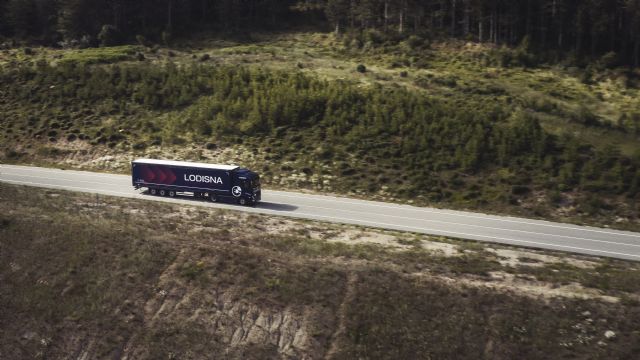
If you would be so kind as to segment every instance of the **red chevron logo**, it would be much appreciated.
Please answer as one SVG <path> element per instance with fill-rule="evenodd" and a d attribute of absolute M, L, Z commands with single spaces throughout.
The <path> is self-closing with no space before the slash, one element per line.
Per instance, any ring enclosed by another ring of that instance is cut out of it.
<path fill-rule="evenodd" d="M 158 183 L 165 184 L 165 180 L 167 179 L 167 176 L 162 168 L 163 167 L 156 167 L 155 170 L 155 172 L 158 177 Z"/>
<path fill-rule="evenodd" d="M 176 180 L 176 176 L 175 175 L 171 169 L 167 168 L 168 175 L 167 182 L 169 184 L 174 184 Z"/>
<path fill-rule="evenodd" d="M 149 182 L 151 183 L 155 180 L 156 176 L 152 170 L 147 166 L 142 166 L 142 172 L 143 178 L 145 182 Z"/>
<path fill-rule="evenodd" d="M 174 184 L 177 178 L 173 171 L 169 168 L 161 166 L 142 166 L 141 170 L 142 176 L 145 182 L 151 183 L 164 184 L 170 185 Z"/>

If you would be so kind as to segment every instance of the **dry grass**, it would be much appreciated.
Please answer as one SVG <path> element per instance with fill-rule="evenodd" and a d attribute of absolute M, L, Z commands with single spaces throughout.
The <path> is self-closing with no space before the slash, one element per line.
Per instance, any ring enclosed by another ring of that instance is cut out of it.
<path fill-rule="evenodd" d="M 0 322 L 4 331 L 0 339 L 0 355 L 11 354 L 13 358 L 61 358 L 73 353 L 75 357 L 196 358 L 219 355 L 231 358 L 321 358 L 331 349 L 331 358 L 477 358 L 479 352 L 490 358 L 584 357 L 623 358 L 639 352 L 640 336 L 636 325 L 640 319 L 640 271 L 635 263 L 539 252 L 499 247 L 490 252 L 482 244 L 309 221 L 298 221 L 219 210 L 35 189 L 1 184 L 0 191 Z M 501 265 L 497 254 L 517 256 L 520 261 Z M 614 342 L 606 340 L 603 333 L 610 329 L 618 335 Z M 533 285 L 549 288 L 548 294 L 529 291 Z M 508 282 L 494 275 L 500 272 L 513 274 Z M 542 259 L 545 266 L 528 266 L 532 259 Z M 456 248 L 456 253 L 441 252 L 442 248 Z"/>

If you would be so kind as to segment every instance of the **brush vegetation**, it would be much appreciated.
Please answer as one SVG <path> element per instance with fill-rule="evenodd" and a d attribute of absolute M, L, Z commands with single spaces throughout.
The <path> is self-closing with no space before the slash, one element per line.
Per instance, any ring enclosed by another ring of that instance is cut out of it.
<path fill-rule="evenodd" d="M 398 237 L 403 248 L 329 241 L 331 233 L 354 232 L 371 235 L 367 229 L 305 221 L 285 221 L 270 217 L 188 206 L 181 206 L 6 185 L 0 185 L 0 321 L 3 325 L 0 352 L 16 358 L 56 358 L 73 354 L 96 358 L 131 356 L 138 358 L 181 358 L 185 357 L 270 358 L 470 358 L 555 358 L 593 356 L 611 358 L 631 357 L 640 350 L 638 284 L 639 268 L 629 262 L 585 257 L 573 259 L 593 266 L 579 268 L 571 265 L 529 266 L 531 259 L 517 267 L 503 266 L 482 245 L 418 235 L 384 232 Z M 575 284 L 551 297 L 530 296 L 517 285 L 497 290 L 491 285 L 501 283 L 488 273 L 506 272 L 522 277 L 530 287 L 538 276 L 545 279 L 540 288 L 559 289 L 566 283 Z M 437 239 L 465 249 L 464 256 L 449 257 L 422 248 L 419 244 Z M 597 298 L 573 299 L 570 292 L 587 282 L 595 293 L 614 297 L 606 302 Z M 311 231 L 320 232 L 328 240 L 308 236 Z M 614 331 L 616 338 L 608 341 L 604 332 Z"/>
<path fill-rule="evenodd" d="M 142 153 L 156 148 L 244 148 L 256 155 L 239 161 L 262 173 L 267 185 L 292 188 L 282 177 L 300 175 L 294 186 L 427 205 L 455 207 L 562 220 L 638 228 L 637 198 L 640 184 L 640 151 L 636 143 L 640 128 L 637 94 L 632 78 L 626 84 L 616 85 L 616 72 L 602 72 L 589 76 L 598 82 L 588 86 L 561 68 L 526 69 L 519 59 L 504 63 L 505 52 L 514 51 L 510 57 L 518 59 L 518 50 L 433 46 L 416 37 L 405 41 L 380 40 L 362 49 L 367 33 L 353 33 L 339 38 L 311 35 L 278 37 L 249 46 L 230 43 L 216 44 L 206 57 L 190 51 L 206 43 L 188 43 L 178 52 L 149 52 L 140 63 L 130 47 L 54 52 L 44 49 L 34 55 L 15 54 L 0 70 L 2 83 L 3 139 L 5 161 L 50 161 L 74 155 L 73 144 L 88 144 L 114 154 Z M 353 60 L 371 64 L 362 74 Z M 286 58 L 283 52 L 294 44 L 294 50 Z M 129 57 L 122 61 L 114 53 Z"/>

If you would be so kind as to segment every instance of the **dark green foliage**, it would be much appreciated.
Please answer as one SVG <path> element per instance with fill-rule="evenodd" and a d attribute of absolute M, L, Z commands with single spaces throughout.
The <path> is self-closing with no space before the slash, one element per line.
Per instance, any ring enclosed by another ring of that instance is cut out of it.
<path fill-rule="evenodd" d="M 402 42 L 409 50 L 419 50 L 428 47 L 432 38 L 445 36 L 512 47 L 497 50 L 490 59 L 503 66 L 534 66 L 541 60 L 557 61 L 562 54 L 568 54 L 567 61 L 582 66 L 591 62 L 601 69 L 623 65 L 640 66 L 640 3 L 636 0 L 589 0 L 547 0 L 514 2 L 490 0 L 463 1 L 299 0 L 173 0 L 160 3 L 150 0 L 129 1 L 117 0 L 2 0 L 0 4 L 0 34 L 30 39 L 39 38 L 52 45 L 60 40 L 96 39 L 103 32 L 102 24 L 110 24 L 121 32 L 127 40 L 141 43 L 139 35 L 169 46 L 174 36 L 187 36 L 199 30 L 214 30 L 241 39 L 247 39 L 249 31 L 290 29 L 294 25 L 314 25 L 322 29 L 333 29 L 338 35 L 356 30 L 363 34 L 358 37 L 345 37 L 345 44 L 353 48 L 385 46 L 387 42 Z M 415 67 L 425 67 L 426 63 L 419 59 Z"/>
<path fill-rule="evenodd" d="M 117 45 L 120 41 L 121 36 L 118 30 L 115 26 L 107 24 L 103 26 L 100 32 L 97 36 L 101 46 L 112 46 Z"/>
<path fill-rule="evenodd" d="M 367 72 L 367 69 L 365 65 L 361 64 L 359 64 L 356 69 L 359 73 L 363 73 Z"/>
<path fill-rule="evenodd" d="M 463 103 L 440 100 L 401 88 L 372 87 L 363 89 L 347 82 L 330 82 L 296 72 L 291 73 L 225 66 L 210 67 L 196 63 L 179 67 L 171 63 L 157 67 L 134 64 L 91 66 L 67 61 L 55 67 L 42 63 L 36 66 L 18 66 L 0 73 L 1 90 L 12 100 L 46 105 L 61 113 L 59 122 L 33 124 L 38 133 L 55 141 L 67 137 L 70 128 L 82 129 L 93 143 L 114 146 L 121 144 L 140 150 L 147 144 L 183 144 L 191 138 L 204 144 L 213 138 L 224 145 L 240 139 L 271 147 L 269 160 L 277 161 L 287 155 L 290 160 L 306 160 L 335 168 L 343 187 L 374 193 L 384 184 L 397 197 L 423 197 L 432 201 L 455 201 L 479 205 L 497 200 L 513 203 L 547 183 L 557 183 L 559 191 L 580 190 L 585 192 L 615 195 L 638 192 L 635 178 L 640 162 L 631 160 L 614 149 L 597 151 L 570 136 L 558 138 L 545 132 L 534 113 L 498 103 L 474 100 Z M 106 114 L 120 114 L 134 108 L 139 112 L 165 112 L 182 108 L 182 114 L 153 122 L 136 120 L 124 115 L 120 128 L 103 127 L 96 119 Z M 451 177 L 451 173 L 488 176 L 490 182 L 464 184 L 463 178 Z M 502 192 L 491 183 L 497 180 L 496 172 L 500 167 L 517 176 L 500 178 Z M 425 86 L 444 86 L 445 80 L 430 79 Z M 80 115 L 69 109 L 91 109 Z M 148 142 L 139 141 L 138 136 L 147 136 Z M 40 110 L 28 115 L 37 118 Z M 301 169 L 310 165 L 299 163 Z M 356 160 L 348 160 L 351 153 Z"/>

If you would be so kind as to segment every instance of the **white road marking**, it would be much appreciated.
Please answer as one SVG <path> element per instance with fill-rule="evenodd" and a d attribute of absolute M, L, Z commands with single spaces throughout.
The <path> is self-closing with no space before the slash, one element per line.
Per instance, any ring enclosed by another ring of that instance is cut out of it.
<path fill-rule="evenodd" d="M 557 237 L 587 241 L 620 245 L 636 247 L 640 247 L 640 244 L 632 244 L 617 242 L 593 239 L 564 235 L 545 233 L 522 230 L 515 229 L 501 228 L 480 225 L 459 223 L 447 221 L 422 218 L 416 218 L 393 215 L 383 215 L 387 217 L 408 220 L 415 220 L 420 221 L 441 223 L 451 225 L 466 226 L 494 230 L 516 232 L 537 235 L 543 235 L 553 237 Z M 358 214 L 366 214 L 368 212 L 362 211 L 339 209 L 340 212 L 346 212 Z M 335 209 L 308 205 L 303 205 L 303 207 L 321 209 L 330 211 Z"/>
<path fill-rule="evenodd" d="M 183 199 L 143 196 L 131 186 L 131 192 L 104 190 L 100 187 L 130 185 L 128 175 L 119 175 L 92 173 L 83 171 L 33 168 L 18 166 L 0 165 L 0 181 L 10 183 L 102 194 L 116 196 L 216 208 L 316 220 L 322 220 L 339 223 L 353 224 L 404 231 L 413 231 L 422 233 L 463 238 L 474 240 L 495 242 L 556 250 L 563 250 L 594 255 L 605 255 L 630 259 L 640 259 L 640 254 L 623 252 L 626 247 L 640 247 L 640 245 L 612 241 L 592 239 L 582 237 L 472 224 L 459 223 L 454 221 L 420 218 L 409 216 L 391 215 L 378 212 L 367 212 L 366 207 L 373 207 L 405 212 L 413 212 L 443 216 L 455 216 L 464 218 L 506 222 L 516 224 L 619 236 L 640 238 L 640 234 L 618 231 L 611 231 L 575 226 L 567 226 L 537 220 L 527 221 L 506 219 L 491 215 L 467 215 L 457 211 L 422 208 L 406 205 L 383 204 L 371 201 L 324 196 L 289 193 L 278 191 L 264 192 L 277 198 L 278 196 L 301 200 L 285 205 L 298 206 L 299 211 L 281 211 L 262 208 L 249 208 L 203 202 L 194 202 Z M 555 244 L 542 241 L 469 233 L 455 230 L 455 226 L 468 226 L 474 228 L 561 238 L 620 246 L 615 252 L 601 246 L 599 248 L 585 247 L 576 241 L 576 246 Z M 452 225 L 455 231 L 427 227 L 396 224 L 347 217 L 326 215 L 304 212 L 304 210 L 317 209 L 319 213 L 335 213 L 337 209 L 324 206 L 322 202 L 334 204 L 348 204 L 365 208 L 352 210 L 338 209 L 342 212 L 358 215 L 368 215 L 408 221 L 419 221 Z M 77 182 L 96 185 L 95 188 L 79 186 L 50 184 L 46 180 Z M 27 177 L 35 181 L 18 181 L 2 178 L 2 175 Z M 18 171 L 40 172 L 41 174 L 28 175 L 6 171 L 11 169 Z M 99 181 L 77 180 L 91 176 L 97 180 L 118 181 L 113 183 Z M 316 205 L 304 205 L 311 199 Z M 38 182 L 33 179 L 41 179 L 45 182 Z M 52 176 L 41 176 L 49 172 Z"/>
<path fill-rule="evenodd" d="M 468 224 L 442 220 L 429 219 L 425 218 L 419 218 L 385 214 L 384 216 L 387 217 L 405 220 L 411 220 L 445 224 L 452 225 L 465 226 L 492 230 L 514 232 L 537 235 L 545 235 L 551 237 L 563 238 L 610 244 L 621 245 L 636 247 L 640 247 L 640 244 L 633 244 L 594 239 L 572 236 L 530 231 L 515 229 L 504 228 L 472 224 Z M 119 183 L 105 183 L 92 181 L 69 179 L 58 179 L 61 180 L 67 180 L 77 182 L 100 185 L 122 185 Z M 51 179 L 48 177 L 7 173 L 6 175 L 20 176 L 24 177 L 42 179 Z M 345 212 L 357 214 L 370 214 L 363 210 L 352 210 L 340 209 L 341 212 Z M 311 208 L 333 211 L 336 209 L 312 205 L 302 205 L 306 208 Z M 360 206 L 362 204 L 353 203 Z"/>
<path fill-rule="evenodd" d="M 570 246 L 523 240 L 472 234 L 442 230 L 434 230 L 427 228 L 391 224 L 385 223 L 373 222 L 362 220 L 316 215 L 304 214 L 315 217 L 319 217 L 336 220 L 334 222 L 342 222 L 349 221 L 348 223 L 356 222 L 357 223 L 371 225 L 375 227 L 379 227 L 383 226 L 390 227 L 397 229 L 399 228 L 416 230 L 420 232 L 427 232 L 432 234 L 434 231 L 451 234 L 455 237 L 466 239 L 474 239 L 468 237 L 478 237 L 511 242 L 530 244 L 547 246 L 552 249 L 555 248 L 561 248 L 575 250 L 587 251 L 610 254 L 617 255 L 628 256 L 640 259 L 640 255 L 615 252 L 593 249 Z"/>
<path fill-rule="evenodd" d="M 331 197 L 332 202 L 335 202 L 354 205 L 361 205 L 364 203 L 369 206 L 398 210 L 399 209 L 432 213 L 485 220 L 490 220 L 529 225 L 538 226 L 542 226 L 570 230 L 586 231 L 614 235 L 627 236 L 640 238 L 640 234 L 626 233 L 621 230 L 615 232 L 595 229 L 584 226 L 568 226 L 552 224 L 544 220 L 535 220 L 538 222 L 533 222 L 518 220 L 512 220 L 507 217 L 502 217 L 495 215 L 484 214 L 480 215 L 468 215 L 455 210 L 445 210 L 430 208 L 419 208 L 409 205 L 392 205 L 380 204 L 373 201 L 365 200 L 358 200 L 359 202 L 352 201 L 337 197 Z M 277 191 L 270 192 L 279 192 L 278 196 L 297 198 L 303 198 L 307 196 L 305 193 L 300 196 Z M 308 196 L 324 196 L 322 195 L 310 195 Z"/>
<path fill-rule="evenodd" d="M 137 193 L 127 193 L 123 192 L 111 191 L 98 190 L 94 188 L 85 188 L 67 185 L 60 185 L 45 183 L 40 183 L 24 181 L 17 181 L 5 179 L 0 179 L 0 181 L 10 183 L 21 185 L 31 185 L 39 187 L 51 187 L 61 189 L 69 189 L 83 192 L 87 192 L 94 193 L 98 191 L 102 194 L 113 194 L 121 196 L 132 197 Z"/>
<path fill-rule="evenodd" d="M 102 185 L 116 186 L 123 185 L 120 183 L 107 183 L 91 181 L 84 180 L 70 179 L 65 179 L 59 178 L 61 179 L 56 179 L 61 181 L 64 180 L 77 182 L 93 184 Z M 28 175 L 19 174 L 5 173 L 0 173 L 0 177 L 2 175 L 6 175 L 23 177 L 27 178 L 46 179 L 52 179 L 49 177 L 40 176 Z"/>
<path fill-rule="evenodd" d="M 363 205 L 396 210 L 407 210 L 419 212 L 424 212 L 442 215 L 446 215 L 484 220 L 489 220 L 536 226 L 542 226 L 560 229 L 592 232 L 612 235 L 632 237 L 640 239 L 640 234 L 622 231 L 611 231 L 596 229 L 584 226 L 568 226 L 561 224 L 555 224 L 544 220 L 526 221 L 516 218 L 485 214 L 472 215 L 453 210 L 446 210 L 431 208 L 419 208 L 411 205 L 395 204 L 381 204 L 377 202 L 366 200 L 354 200 L 332 196 L 309 194 L 286 193 L 281 191 L 268 191 L 268 193 L 277 194 L 278 196 L 301 199 L 307 199 L 311 197 L 319 201 L 328 201 L 353 205 Z M 96 173 L 78 170 L 67 170 L 44 168 L 33 168 L 25 166 L 13 165 L 0 165 L 0 170 L 2 167 L 13 168 L 29 171 L 53 171 L 62 173 L 69 172 L 92 176 L 113 178 L 115 176 L 128 177 L 127 175 L 117 174 Z M 81 181 L 74 179 L 72 181 Z M 113 185 L 120 185 L 114 183 Z"/>

